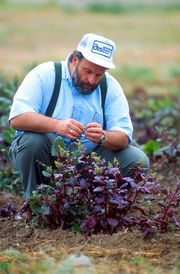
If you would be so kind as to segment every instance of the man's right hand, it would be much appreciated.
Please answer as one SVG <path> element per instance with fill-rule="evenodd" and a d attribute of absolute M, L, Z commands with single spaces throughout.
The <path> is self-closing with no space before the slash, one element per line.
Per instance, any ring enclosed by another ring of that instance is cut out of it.
<path fill-rule="evenodd" d="M 56 133 L 60 134 L 59 135 L 67 137 L 74 141 L 79 138 L 80 138 L 84 130 L 84 128 L 79 122 L 75 120 L 70 118 L 71 119 L 62 120 L 58 120 L 57 128 Z"/>

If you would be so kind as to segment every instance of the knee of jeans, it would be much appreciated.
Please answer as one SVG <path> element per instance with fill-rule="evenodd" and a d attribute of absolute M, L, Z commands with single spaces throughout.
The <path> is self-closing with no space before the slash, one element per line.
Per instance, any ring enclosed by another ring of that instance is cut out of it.
<path fill-rule="evenodd" d="M 147 168 L 149 171 L 150 165 L 149 159 L 148 157 L 143 151 L 139 149 L 138 154 L 137 152 L 137 157 L 136 161 L 137 160 L 136 164 L 139 163 L 141 163 L 142 167 Z"/>
<path fill-rule="evenodd" d="M 20 146 L 25 147 L 26 151 L 32 154 L 36 155 L 43 151 L 47 149 L 47 141 L 45 136 L 44 134 L 28 133 L 30 134 L 26 134 L 21 140 L 20 145 L 19 143 L 19 147 L 21 150 Z"/>

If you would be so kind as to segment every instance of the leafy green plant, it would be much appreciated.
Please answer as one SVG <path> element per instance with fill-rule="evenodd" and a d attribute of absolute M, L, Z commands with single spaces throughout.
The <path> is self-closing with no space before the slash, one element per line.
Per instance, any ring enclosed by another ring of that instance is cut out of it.
<path fill-rule="evenodd" d="M 9 126 L 8 123 L 8 117 L 12 101 L 12 99 L 16 90 L 17 90 L 17 86 L 19 85 L 19 81 L 18 77 L 15 76 L 15 77 L 9 80 L 8 80 L 2 75 L 0 75 L 0 129 L 1 127 L 0 133 L 6 128 Z"/>
<path fill-rule="evenodd" d="M 12 98 L 12 97 L 14 94 L 19 84 L 19 78 L 16 76 L 12 77 L 11 79 L 7 79 L 6 77 L 1 74 L 0 75 L 0 92 L 1 96 L 7 97 L 8 98 Z"/>
<path fill-rule="evenodd" d="M 19 193 L 21 189 L 19 176 L 16 170 L 12 166 L 8 157 L 8 152 L 9 146 L 12 141 L 15 134 L 15 130 L 9 127 L 8 121 L 8 117 L 10 109 L 13 96 L 19 84 L 19 80 L 16 76 L 12 79 L 8 80 L 0 74 L 0 95 L 1 93 L 0 100 L 0 163 L 1 167 L 0 176 L 0 190 L 2 190 L 6 192 Z"/>
<path fill-rule="evenodd" d="M 157 141 L 151 140 L 149 141 L 145 144 L 143 145 L 143 149 L 146 154 L 150 157 L 152 158 L 157 151 L 158 151 L 159 145 Z"/>

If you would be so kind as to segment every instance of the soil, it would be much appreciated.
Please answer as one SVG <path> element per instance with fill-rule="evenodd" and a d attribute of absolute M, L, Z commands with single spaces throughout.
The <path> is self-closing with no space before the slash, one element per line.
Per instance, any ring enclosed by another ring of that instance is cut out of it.
<path fill-rule="evenodd" d="M 168 273 L 167 271 L 178 265 L 180 246 L 180 235 L 179 231 L 166 233 L 162 234 L 158 233 L 150 239 L 143 239 L 141 232 L 137 231 L 132 232 L 128 231 L 123 232 L 112 235 L 93 235 L 88 238 L 80 234 L 76 234 L 59 229 L 54 230 L 46 229 L 33 229 L 22 223 L 15 221 L 13 216 L 8 219 L 0 219 L 0 250 L 5 250 L 11 247 L 15 248 L 23 252 L 36 252 L 42 248 L 51 248 L 64 250 L 66 254 L 79 253 L 92 257 L 96 262 L 104 258 L 116 263 L 123 259 L 124 260 L 131 260 L 140 257 L 144 259 L 155 266 L 161 267 L 161 269 L 164 269 L 164 273 Z M 17 211 L 22 205 L 23 201 L 21 197 L 4 194 L 0 193 L 0 208 L 7 205 L 8 202 L 13 202 Z M 159 177 L 159 181 L 164 182 L 164 174 Z M 170 174 L 166 178 L 166 183 L 170 178 Z M 179 173 L 179 169 L 176 165 L 176 172 Z M 168 173 L 168 168 L 164 172 Z M 169 167 L 170 170 L 173 167 Z"/>

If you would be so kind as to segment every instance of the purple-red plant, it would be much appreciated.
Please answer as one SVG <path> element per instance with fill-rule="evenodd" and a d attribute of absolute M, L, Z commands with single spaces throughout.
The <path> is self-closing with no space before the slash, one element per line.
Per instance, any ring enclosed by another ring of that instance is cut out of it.
<path fill-rule="evenodd" d="M 0 208 L 0 218 L 7 218 L 15 214 L 16 213 L 15 208 L 13 204 L 14 203 L 8 202 L 6 207 Z"/>
<path fill-rule="evenodd" d="M 180 228 L 180 222 L 177 218 L 178 208 L 180 201 L 180 194 L 179 196 L 180 188 L 180 180 L 178 179 L 177 178 L 177 183 L 175 188 L 173 191 L 169 190 L 169 192 L 168 193 L 167 189 L 162 189 L 162 191 L 166 196 L 166 200 L 162 201 L 158 203 L 161 209 L 159 213 L 155 216 L 155 221 L 157 226 L 161 232 L 164 232 L 168 230 L 169 225 L 175 225 Z"/>
<path fill-rule="evenodd" d="M 67 147 L 61 138 L 58 137 L 52 148 L 52 155 L 56 157 L 55 163 L 55 168 L 45 166 L 44 174 L 49 180 L 49 185 L 42 185 L 35 191 L 30 199 L 30 204 L 33 214 L 33 219 L 32 224 L 35 226 L 46 226 L 52 228 L 60 227 L 63 229 L 69 228 L 75 231 L 80 231 L 88 235 L 95 233 L 111 233 L 122 231 L 126 228 L 131 229 L 140 229 L 146 237 L 158 231 L 163 231 L 161 223 L 165 215 L 161 210 L 162 217 L 157 218 L 151 211 L 151 207 L 156 200 L 159 193 L 163 194 L 162 188 L 149 176 L 145 177 L 144 172 L 140 165 L 134 170 L 135 174 L 134 179 L 122 176 L 119 164 L 116 160 L 111 164 L 107 163 L 94 153 L 86 155 L 80 143 L 76 143 Z M 168 213 L 164 222 L 166 223 L 166 229 L 168 229 L 170 209 L 174 203 L 179 192 L 179 187 L 166 205 L 168 208 Z M 173 223 L 178 226 L 178 221 Z M 175 213 L 173 217 L 175 221 Z M 167 193 L 164 194 L 169 197 Z"/>

